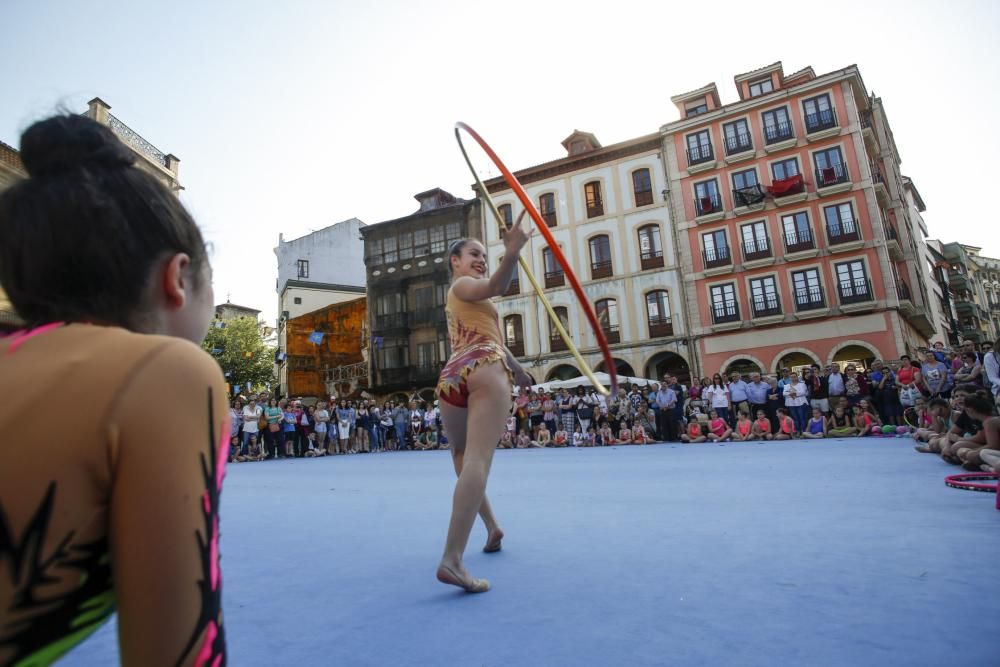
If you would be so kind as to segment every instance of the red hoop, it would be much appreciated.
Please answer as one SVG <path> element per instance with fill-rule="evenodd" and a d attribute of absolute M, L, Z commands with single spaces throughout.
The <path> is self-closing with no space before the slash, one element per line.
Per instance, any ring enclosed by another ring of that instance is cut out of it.
<path fill-rule="evenodd" d="M 463 122 L 456 122 L 456 130 L 462 130 L 472 137 L 500 171 L 505 181 L 520 201 L 541 232 L 554 256 L 562 268 L 585 313 L 595 335 L 611 380 L 611 393 L 617 393 L 617 370 L 604 333 L 581 285 L 575 274 L 538 211 L 518 180 L 477 132 Z M 484 191 L 483 196 L 489 196 Z"/>
<path fill-rule="evenodd" d="M 973 482 L 984 481 L 994 481 L 1000 479 L 1000 475 L 993 473 L 987 473 L 956 474 L 945 477 L 945 484 L 950 487 L 958 489 L 978 491 L 989 493 L 997 493 L 997 484 L 979 484 Z"/>

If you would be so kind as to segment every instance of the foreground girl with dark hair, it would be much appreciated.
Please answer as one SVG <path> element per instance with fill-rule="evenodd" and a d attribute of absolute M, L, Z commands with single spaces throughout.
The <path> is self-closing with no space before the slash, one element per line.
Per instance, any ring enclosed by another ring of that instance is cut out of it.
<path fill-rule="evenodd" d="M 201 233 L 181 204 L 156 178 L 135 166 L 135 156 L 105 127 L 83 116 L 59 116 L 34 124 L 21 137 L 22 158 L 30 177 L 0 195 L 0 282 L 27 327 L 0 339 L 0 378 L 18 390 L 0 405 L 0 421 L 6 433 L 0 458 L 0 664 L 50 664 L 94 632 L 117 609 L 121 661 L 127 665 L 218 665 L 226 663 L 218 547 L 220 494 L 231 420 L 223 376 L 215 361 L 199 348 L 213 313 L 211 273 Z M 56 394 L 61 399 L 60 422 L 71 425 L 54 435 L 22 417 Z"/>

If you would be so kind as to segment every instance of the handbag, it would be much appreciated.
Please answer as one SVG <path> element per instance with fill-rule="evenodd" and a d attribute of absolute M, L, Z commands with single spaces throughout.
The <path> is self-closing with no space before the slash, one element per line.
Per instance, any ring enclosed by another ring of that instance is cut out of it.
<path fill-rule="evenodd" d="M 261 417 L 258 420 L 258 427 L 261 431 L 262 430 L 268 426 L 268 422 L 266 417 L 262 413 Z"/>
<path fill-rule="evenodd" d="M 267 428 L 269 432 L 274 433 L 278 432 L 280 428 L 279 424 L 278 423 L 274 423 L 272 424 L 268 424 Z"/>

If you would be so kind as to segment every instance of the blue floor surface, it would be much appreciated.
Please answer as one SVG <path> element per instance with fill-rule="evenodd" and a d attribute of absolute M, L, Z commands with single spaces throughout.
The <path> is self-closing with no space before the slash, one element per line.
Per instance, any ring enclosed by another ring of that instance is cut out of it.
<path fill-rule="evenodd" d="M 930 455 L 916 454 L 905 440 L 847 440 L 838 441 L 497 451 L 488 491 L 507 536 L 501 554 L 481 554 L 486 531 L 477 524 L 465 560 L 472 574 L 492 580 L 493 591 L 475 597 L 435 582 L 434 575 L 448 521 L 454 477 L 446 452 L 414 452 L 230 465 L 223 493 L 224 612 L 231 663 L 237 667 L 261 665 L 696 665 L 727 666 L 1000 665 L 1000 582 L 996 568 L 1000 545 L 1000 517 L 994 495 L 947 488 L 943 476 L 959 471 Z M 66 658 L 66 665 L 110 665 L 118 659 L 113 623 Z"/>

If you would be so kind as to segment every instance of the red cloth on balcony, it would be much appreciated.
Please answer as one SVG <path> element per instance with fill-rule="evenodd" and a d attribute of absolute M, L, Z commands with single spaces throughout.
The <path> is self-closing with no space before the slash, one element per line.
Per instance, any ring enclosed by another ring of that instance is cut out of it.
<path fill-rule="evenodd" d="M 699 204 L 701 213 L 708 213 L 712 211 L 713 207 L 712 197 L 702 197 Z"/>
<path fill-rule="evenodd" d="M 837 180 L 836 172 L 834 168 L 823 168 L 821 172 L 822 174 L 822 179 L 824 184 L 832 183 Z"/>
<path fill-rule="evenodd" d="M 767 187 L 767 191 L 774 196 L 781 196 L 797 190 L 801 190 L 803 186 L 803 180 L 801 174 L 796 175 L 785 179 L 775 179 L 771 185 Z"/>

